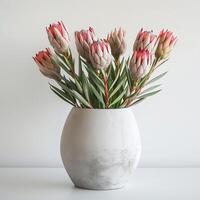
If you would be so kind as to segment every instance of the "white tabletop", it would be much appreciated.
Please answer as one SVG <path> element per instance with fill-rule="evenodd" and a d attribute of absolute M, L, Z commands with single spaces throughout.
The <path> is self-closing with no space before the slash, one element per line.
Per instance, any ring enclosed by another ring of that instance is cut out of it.
<path fill-rule="evenodd" d="M 200 200 L 200 169 L 196 168 L 138 168 L 130 184 L 126 188 L 118 190 L 102 191 L 92 191 L 74 188 L 65 171 L 63 168 L 0 168 L 0 199 L 5 200 L 112 200 L 165 200 Z"/>

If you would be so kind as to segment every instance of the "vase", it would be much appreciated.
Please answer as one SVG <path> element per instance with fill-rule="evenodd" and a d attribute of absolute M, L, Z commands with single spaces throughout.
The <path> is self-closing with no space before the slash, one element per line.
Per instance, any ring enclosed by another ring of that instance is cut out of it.
<path fill-rule="evenodd" d="M 141 151 L 141 144 L 140 137 L 136 121 L 133 112 L 131 108 L 113 109 L 85 109 L 73 107 L 69 114 L 64 126 L 61 138 L 61 155 L 64 166 L 71 179 L 75 186 L 83 189 L 100 190 L 116 189 L 124 187 L 131 178 L 139 162 Z"/>

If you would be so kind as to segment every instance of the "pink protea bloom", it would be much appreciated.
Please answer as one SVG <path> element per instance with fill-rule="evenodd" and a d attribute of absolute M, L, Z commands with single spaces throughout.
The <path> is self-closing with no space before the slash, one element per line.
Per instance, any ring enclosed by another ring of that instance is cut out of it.
<path fill-rule="evenodd" d="M 152 63 L 152 55 L 148 50 L 144 50 L 138 50 L 134 51 L 132 57 L 130 61 L 130 69 L 132 73 L 133 77 L 137 78 L 138 79 L 142 78 L 146 74 Z"/>
<path fill-rule="evenodd" d="M 75 41 L 77 49 L 77 50 L 80 55 L 81 56 L 87 60 L 89 60 L 89 54 L 90 46 L 93 42 L 97 40 L 96 36 L 94 32 L 94 29 L 90 27 L 88 28 L 90 29 L 86 30 L 76 31 L 75 34 Z"/>
<path fill-rule="evenodd" d="M 143 29 L 141 29 L 138 34 L 134 43 L 133 47 L 133 51 L 137 50 L 141 50 L 144 49 L 150 51 L 148 52 L 152 52 L 154 48 L 156 43 L 157 37 L 158 36 L 154 35 L 152 31 L 143 31 Z"/>
<path fill-rule="evenodd" d="M 122 55 L 125 51 L 126 49 L 125 36 L 125 30 L 124 30 L 121 28 L 120 27 L 117 31 L 116 27 L 115 30 L 108 34 L 107 39 L 107 40 L 109 43 L 111 47 L 112 54 L 117 60 L 121 54 Z"/>
<path fill-rule="evenodd" d="M 51 25 L 47 28 L 46 29 L 48 36 L 49 41 L 52 46 L 57 53 L 64 54 L 68 52 L 69 48 L 69 37 L 68 32 L 63 23 L 64 22 L 56 22 L 58 23 L 49 24 Z"/>
<path fill-rule="evenodd" d="M 35 57 L 33 57 L 34 60 L 38 66 L 41 73 L 45 76 L 52 79 L 59 80 L 60 78 L 60 68 L 57 64 L 53 54 L 50 49 L 46 49 L 46 50 L 41 51 L 36 54 Z"/>
<path fill-rule="evenodd" d="M 90 46 L 90 49 L 89 54 L 90 60 L 94 68 L 100 69 L 107 68 L 111 62 L 112 61 L 112 57 L 111 50 L 109 43 L 105 40 L 99 40 L 95 42 Z"/>
<path fill-rule="evenodd" d="M 155 54 L 157 58 L 159 58 L 164 59 L 168 57 L 170 53 L 177 41 L 177 37 L 175 37 L 171 31 L 165 30 L 167 31 L 163 30 L 162 30 L 159 35 L 158 37 L 159 41 Z"/>

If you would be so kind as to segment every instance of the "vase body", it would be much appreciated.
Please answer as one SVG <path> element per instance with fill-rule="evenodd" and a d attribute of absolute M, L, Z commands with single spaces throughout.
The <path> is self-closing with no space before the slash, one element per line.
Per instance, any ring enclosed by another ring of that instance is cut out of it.
<path fill-rule="evenodd" d="M 130 108 L 120 109 L 88 109 L 72 108 L 66 121 L 63 130 L 61 140 L 61 155 L 64 166 L 75 186 L 81 188 L 97 190 L 104 190 L 122 188 L 131 177 L 139 162 L 141 151 L 141 143 L 138 129 L 133 112 Z"/>

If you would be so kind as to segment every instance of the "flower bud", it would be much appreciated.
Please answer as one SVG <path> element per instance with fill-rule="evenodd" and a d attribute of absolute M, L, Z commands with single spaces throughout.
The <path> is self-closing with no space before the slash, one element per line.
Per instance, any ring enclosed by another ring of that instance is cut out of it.
<path fill-rule="evenodd" d="M 138 34 L 134 43 L 133 47 L 133 51 L 138 50 L 147 50 L 152 53 L 153 49 L 154 49 L 157 37 L 158 36 L 154 35 L 152 31 L 143 31 L 143 29 L 141 29 Z"/>
<path fill-rule="evenodd" d="M 130 69 L 132 73 L 133 77 L 137 78 L 135 79 L 139 79 L 142 78 L 145 74 L 146 76 L 147 71 L 150 67 L 152 62 L 152 55 L 148 50 L 144 50 L 144 49 L 142 50 L 134 51 L 132 57 L 130 61 Z"/>
<path fill-rule="evenodd" d="M 113 56 L 114 56 L 115 59 L 118 59 L 120 55 L 121 55 L 125 52 L 126 48 L 125 37 L 125 29 L 124 31 L 121 27 L 118 31 L 115 27 L 115 30 L 110 33 L 107 37 L 107 41 L 108 41 L 111 47 L 111 51 Z"/>
<path fill-rule="evenodd" d="M 177 37 L 174 36 L 173 33 L 167 30 L 166 31 L 162 30 L 159 35 L 158 37 L 159 41 L 155 54 L 156 58 L 164 59 L 168 57 L 172 49 L 176 43 L 177 41 Z"/>
<path fill-rule="evenodd" d="M 63 22 L 59 22 L 56 24 L 57 23 L 50 24 L 49 28 L 46 28 L 47 33 L 48 35 L 49 41 L 52 46 L 57 53 L 64 54 L 68 53 L 69 47 L 69 36 L 67 30 L 64 25 Z"/>
<path fill-rule="evenodd" d="M 33 57 L 34 60 L 38 66 L 41 73 L 45 76 L 52 79 L 59 80 L 60 78 L 60 68 L 57 64 L 53 54 L 50 49 L 46 49 L 46 50 L 41 51 L 37 53 L 35 57 Z"/>
<path fill-rule="evenodd" d="M 95 42 L 90 46 L 90 49 L 89 54 L 90 60 L 94 68 L 100 69 L 107 68 L 110 64 L 112 60 L 111 48 L 110 47 L 109 43 L 105 40 L 99 40 Z"/>
<path fill-rule="evenodd" d="M 77 49 L 77 50 L 80 55 L 81 56 L 87 60 L 89 60 L 89 52 L 90 46 L 93 42 L 97 40 L 93 28 L 89 27 L 89 29 L 87 30 L 76 31 L 75 34 L 75 41 Z"/>

